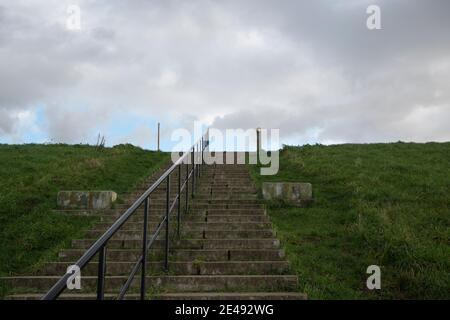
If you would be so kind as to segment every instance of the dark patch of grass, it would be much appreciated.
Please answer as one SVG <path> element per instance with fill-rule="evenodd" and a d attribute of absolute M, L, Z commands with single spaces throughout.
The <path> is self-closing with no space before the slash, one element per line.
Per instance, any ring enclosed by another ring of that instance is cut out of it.
<path fill-rule="evenodd" d="M 309 182 L 313 184 L 314 202 L 310 208 L 295 208 L 284 205 L 271 205 L 268 210 L 294 269 L 299 274 L 300 290 L 317 299 L 449 299 L 450 293 L 450 143 L 395 143 L 383 144 L 322 146 L 284 147 L 280 153 L 280 172 L 274 176 L 260 176 L 258 166 L 251 166 L 252 175 L 258 185 L 264 181 L 294 181 Z M 382 273 L 382 290 L 366 290 L 367 268 L 371 264 L 380 265 Z"/>
<path fill-rule="evenodd" d="M 56 195 L 59 190 L 113 190 L 119 194 L 130 191 L 161 166 L 165 162 L 170 160 L 167 153 L 147 151 L 131 145 L 120 145 L 99 150 L 87 145 L 32 145 L 0 145 L 0 275 L 4 276 L 32 272 L 43 262 L 56 255 L 58 250 L 69 245 L 71 239 L 81 236 L 93 222 L 92 218 L 68 216 L 52 212 L 56 207 Z"/>

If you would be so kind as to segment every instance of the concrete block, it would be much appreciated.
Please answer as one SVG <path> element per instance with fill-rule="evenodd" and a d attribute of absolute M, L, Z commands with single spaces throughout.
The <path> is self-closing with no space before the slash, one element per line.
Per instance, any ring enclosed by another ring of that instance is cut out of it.
<path fill-rule="evenodd" d="M 94 210 L 105 209 L 111 208 L 113 203 L 117 200 L 117 194 L 113 191 L 59 191 L 57 197 L 57 204 L 58 208 L 63 209 L 90 209 Z"/>
<path fill-rule="evenodd" d="M 262 185 L 262 191 L 264 199 L 269 200 L 282 200 L 294 205 L 301 206 L 308 203 L 312 202 L 313 199 L 312 194 L 312 185 L 309 183 L 303 183 L 281 182 L 264 182 Z"/>

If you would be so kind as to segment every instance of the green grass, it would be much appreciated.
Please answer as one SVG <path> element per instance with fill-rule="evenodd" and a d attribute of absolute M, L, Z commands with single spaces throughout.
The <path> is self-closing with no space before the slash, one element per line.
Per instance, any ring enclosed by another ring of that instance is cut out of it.
<path fill-rule="evenodd" d="M 311 299 L 450 299 L 450 143 L 430 143 L 426 144 L 394 143 L 384 144 L 284 147 L 280 153 L 280 172 L 274 176 L 260 176 L 258 166 L 251 166 L 251 172 L 258 185 L 264 181 L 290 181 L 309 182 L 313 183 L 314 204 L 306 209 L 275 205 L 269 208 L 269 213 L 294 269 L 299 275 L 300 291 L 306 292 Z M 379 265 L 381 269 L 381 290 L 370 291 L 366 289 L 367 267 L 372 264 Z"/>
<path fill-rule="evenodd" d="M 119 194 L 130 191 L 170 158 L 167 153 L 146 151 L 131 145 L 121 145 L 100 150 L 88 145 L 0 145 L 0 276 L 20 274 L 33 271 L 50 258 L 60 249 L 69 245 L 71 239 L 81 236 L 94 221 L 88 217 L 74 217 L 52 212 L 56 207 L 56 195 L 59 190 L 113 190 Z"/>

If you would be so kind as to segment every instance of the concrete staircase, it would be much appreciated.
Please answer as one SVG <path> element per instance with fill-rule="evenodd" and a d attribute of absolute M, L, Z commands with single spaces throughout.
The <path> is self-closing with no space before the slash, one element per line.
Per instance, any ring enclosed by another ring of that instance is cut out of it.
<path fill-rule="evenodd" d="M 263 205 L 257 198 L 256 190 L 245 165 L 206 165 L 197 186 L 195 199 L 190 201 L 190 211 L 182 216 L 181 235 L 177 236 L 176 208 L 171 217 L 171 239 L 169 273 L 163 271 L 163 261 L 164 231 L 150 251 L 147 269 L 148 299 L 304 299 L 305 295 L 297 291 L 297 276 L 292 274 Z M 73 239 L 71 248 L 60 252 L 58 261 L 48 263 L 35 275 L 1 278 L 14 290 L 7 298 L 14 299 L 38 299 L 65 273 L 67 267 L 79 258 L 83 253 L 164 170 L 147 180 L 143 186 L 127 196 L 124 204 L 117 205 L 115 209 L 97 213 L 75 211 L 64 214 L 95 214 L 98 220 L 93 229 L 87 232 L 84 239 Z M 139 210 L 107 244 L 107 275 L 105 285 L 105 298 L 114 298 L 127 278 L 130 270 L 141 253 L 143 209 Z M 95 299 L 97 263 L 95 257 L 88 266 L 82 270 L 81 290 L 65 290 L 60 299 Z M 149 218 L 149 230 L 153 231 L 164 214 L 165 204 L 165 185 L 164 182 L 151 197 L 151 206 Z M 127 299 L 138 299 L 139 276 L 137 276 L 126 296 Z M 171 180 L 171 189 L 175 191 L 179 185 L 176 171 Z"/>

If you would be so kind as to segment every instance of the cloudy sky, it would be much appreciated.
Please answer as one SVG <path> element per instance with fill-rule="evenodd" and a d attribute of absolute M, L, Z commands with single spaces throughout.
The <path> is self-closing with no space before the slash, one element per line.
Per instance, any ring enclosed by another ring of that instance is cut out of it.
<path fill-rule="evenodd" d="M 255 0 L 190 1 L 48 0 L 0 0 L 0 143 L 53 142 L 94 143 L 98 133 L 104 134 L 109 145 L 127 142 L 154 149 L 156 122 L 162 122 L 164 148 L 169 148 L 171 130 L 181 127 L 191 130 L 196 120 L 218 128 L 279 128 L 282 144 L 406 141 L 450 141 L 450 4 L 449 0 L 308 0 L 275 1 Z M 382 30 L 368 30 L 366 7 L 376 3 L 381 9 Z M 77 5 L 81 10 L 81 30 L 67 29 L 68 5 Z"/>

